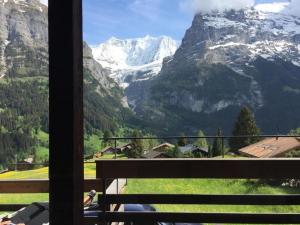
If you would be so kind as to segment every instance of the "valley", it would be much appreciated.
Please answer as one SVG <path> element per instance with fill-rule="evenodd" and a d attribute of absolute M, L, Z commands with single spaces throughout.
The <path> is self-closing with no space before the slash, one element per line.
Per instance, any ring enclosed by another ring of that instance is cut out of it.
<path fill-rule="evenodd" d="M 287 7 L 289 3 L 275 3 L 270 5 L 266 4 L 259 4 L 254 7 L 241 10 L 230 10 L 222 12 L 198 13 L 194 16 L 191 26 L 186 31 L 182 40 L 175 40 L 167 35 L 124 39 L 113 37 L 97 45 L 90 45 L 85 42 L 83 51 L 84 67 L 84 108 L 85 154 L 89 155 L 99 150 L 102 146 L 100 139 L 107 130 L 114 136 L 130 136 L 135 129 L 142 131 L 143 135 L 158 136 L 186 134 L 195 135 L 201 129 L 208 135 L 214 135 L 219 127 L 225 136 L 231 134 L 235 120 L 242 107 L 246 106 L 251 109 L 262 134 L 286 134 L 300 126 L 300 75 L 300 40 L 299 17 L 285 14 L 278 10 Z M 15 161 L 15 154 L 24 159 L 31 155 L 46 155 L 48 126 L 48 36 L 47 7 L 36 0 L 17 1 L 13 0 L 0 0 L 0 97 L 0 119 L 1 123 L 0 136 L 0 163 L 2 168 Z"/>

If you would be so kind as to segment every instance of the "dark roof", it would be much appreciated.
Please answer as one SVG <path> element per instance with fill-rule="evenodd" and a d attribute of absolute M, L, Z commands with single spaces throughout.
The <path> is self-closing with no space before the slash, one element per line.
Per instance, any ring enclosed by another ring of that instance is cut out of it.
<path fill-rule="evenodd" d="M 113 151 L 116 149 L 113 147 L 109 146 L 105 148 L 100 151 L 100 152 L 104 153 L 109 151 Z"/>
<path fill-rule="evenodd" d="M 188 145 L 179 147 L 179 149 L 182 153 L 186 153 L 190 152 L 199 151 L 208 153 L 208 148 L 195 146 L 195 145 L 190 144 Z"/>
<path fill-rule="evenodd" d="M 206 147 L 199 147 L 195 146 L 196 148 L 191 151 L 199 151 L 203 152 L 208 153 L 208 148 Z"/>

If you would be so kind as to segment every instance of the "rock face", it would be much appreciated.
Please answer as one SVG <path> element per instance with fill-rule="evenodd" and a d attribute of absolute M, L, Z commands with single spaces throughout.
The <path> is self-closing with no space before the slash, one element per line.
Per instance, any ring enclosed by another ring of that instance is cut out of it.
<path fill-rule="evenodd" d="M 217 12 L 205 15 L 199 14 L 195 16 L 191 27 L 187 30 L 180 46 L 173 58 L 165 59 L 160 75 L 150 80 L 134 83 L 127 88 L 126 92 L 131 106 L 141 118 L 150 118 L 154 126 L 162 125 L 167 132 L 177 132 L 183 129 L 187 132 L 194 132 L 202 128 L 212 135 L 219 126 L 229 134 L 235 118 L 241 107 L 245 105 L 250 106 L 254 112 L 260 126 L 265 133 L 271 133 L 286 132 L 293 128 L 300 126 L 300 41 L 300 18 L 273 12 L 266 12 L 264 7 L 258 6 L 252 9 L 237 11 L 232 10 L 222 13 Z M 289 3 L 280 3 L 283 8 Z"/>
<path fill-rule="evenodd" d="M 155 37 L 147 36 L 143 38 L 129 39 L 118 39 L 113 37 L 106 42 L 99 45 L 93 48 L 93 54 L 96 60 L 108 70 L 111 77 L 123 87 L 126 88 L 131 83 L 136 81 L 149 79 L 157 75 L 161 70 L 163 59 L 173 55 L 178 47 L 178 42 L 167 36 Z"/>
<path fill-rule="evenodd" d="M 13 77 L 26 76 L 26 74 L 30 74 L 30 76 L 43 76 L 47 75 L 48 63 L 48 55 L 47 50 L 48 36 L 47 7 L 43 5 L 37 0 L 0 0 L 0 31 L 1 29 L 0 38 L 0 77 L 7 75 Z"/>
<path fill-rule="evenodd" d="M 47 6 L 43 5 L 37 0 L 0 0 L 0 79 L 15 81 L 33 81 L 41 78 L 47 81 L 48 73 L 48 11 Z M 130 115 L 126 99 L 124 96 L 123 91 L 113 79 L 109 78 L 108 73 L 93 57 L 91 48 L 84 42 L 84 64 L 85 104 L 86 116 L 85 121 L 86 127 L 90 132 L 94 129 L 115 129 L 119 121 L 124 120 L 120 112 L 124 112 L 125 115 Z M 45 88 L 48 91 L 47 82 L 45 82 Z"/>

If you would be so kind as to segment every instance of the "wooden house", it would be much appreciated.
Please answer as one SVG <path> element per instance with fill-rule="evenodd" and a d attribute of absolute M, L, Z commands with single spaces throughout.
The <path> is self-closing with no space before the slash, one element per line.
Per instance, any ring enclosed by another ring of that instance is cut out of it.
<path fill-rule="evenodd" d="M 153 148 L 152 147 L 152 151 L 161 152 L 166 152 L 166 151 L 175 147 L 174 145 L 166 142 L 166 143 L 161 144 Z"/>
<path fill-rule="evenodd" d="M 27 158 L 23 160 L 18 162 L 17 165 L 17 170 L 21 171 L 32 170 L 34 167 L 34 163 L 33 165 L 34 159 L 33 157 L 28 157 L 30 158 Z"/>
<path fill-rule="evenodd" d="M 148 152 L 143 155 L 142 158 L 150 159 L 159 158 L 171 158 L 168 156 L 169 155 L 164 152 L 152 151 L 152 150 Z"/>
<path fill-rule="evenodd" d="M 267 138 L 254 144 L 248 146 L 243 148 L 238 151 L 241 155 L 248 157 L 259 158 L 268 158 L 281 157 L 285 157 L 287 153 L 288 153 L 295 150 L 300 150 L 300 140 L 299 138 L 289 137 L 281 137 L 279 138 Z"/>

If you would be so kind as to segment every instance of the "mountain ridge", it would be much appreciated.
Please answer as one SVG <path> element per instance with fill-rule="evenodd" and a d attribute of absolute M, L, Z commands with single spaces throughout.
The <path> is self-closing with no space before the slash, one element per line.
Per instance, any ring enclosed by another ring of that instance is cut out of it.
<path fill-rule="evenodd" d="M 300 125 L 300 112 L 295 106 L 300 107 L 298 100 L 300 88 L 300 67 L 300 54 L 299 50 L 300 38 L 300 18 L 275 12 L 267 12 L 254 8 L 236 11 L 232 10 L 222 12 L 213 12 L 209 14 L 198 13 L 194 18 L 192 25 L 186 32 L 181 44 L 171 59 L 165 61 L 159 75 L 149 80 L 132 83 L 126 90 L 130 106 L 141 118 L 149 118 L 155 127 L 161 125 L 168 132 L 175 132 L 180 128 L 189 133 L 195 133 L 199 129 L 203 129 L 209 133 L 213 133 L 219 126 L 227 133 L 231 132 L 231 127 L 240 108 L 246 105 L 252 108 L 263 131 L 267 133 L 277 132 L 286 132 Z M 285 104 L 288 98 L 291 105 Z"/>

